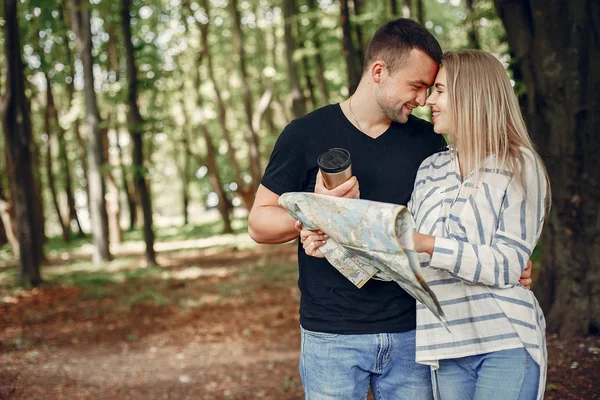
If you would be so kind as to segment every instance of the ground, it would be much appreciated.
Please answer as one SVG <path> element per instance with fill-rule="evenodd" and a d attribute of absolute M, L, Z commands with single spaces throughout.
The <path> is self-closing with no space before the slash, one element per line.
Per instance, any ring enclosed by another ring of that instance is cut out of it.
<path fill-rule="evenodd" d="M 297 368 L 299 349 L 297 273 L 295 263 L 295 245 L 256 246 L 243 234 L 180 241 L 172 240 L 157 244 L 159 267 L 140 268 L 140 243 L 120 246 L 115 260 L 100 267 L 91 266 L 84 246 L 49 252 L 49 265 L 42 270 L 47 284 L 32 290 L 15 290 L 6 282 L 15 267 L 7 263 L 0 267 L 0 399 L 303 399 L 303 393 Z M 597 377 L 600 370 L 600 338 L 594 337 L 569 342 L 550 336 L 549 341 L 549 362 L 547 399 L 600 399 L 600 385 Z"/>

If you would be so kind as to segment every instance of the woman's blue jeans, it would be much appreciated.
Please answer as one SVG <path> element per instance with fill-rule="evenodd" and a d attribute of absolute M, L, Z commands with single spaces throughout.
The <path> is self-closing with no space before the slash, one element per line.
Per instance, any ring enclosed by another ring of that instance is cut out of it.
<path fill-rule="evenodd" d="M 306 400 L 346 400 L 365 399 L 369 385 L 376 400 L 431 400 L 433 396 L 430 367 L 415 363 L 415 331 L 398 333 L 350 335 L 341 335 L 308 331 L 301 328 L 301 346 L 300 371 Z"/>
<path fill-rule="evenodd" d="M 535 400 L 537 396 L 540 373 L 539 367 L 523 347 L 455 359 L 441 360 L 439 369 L 434 372 L 438 390 L 441 400 Z"/>

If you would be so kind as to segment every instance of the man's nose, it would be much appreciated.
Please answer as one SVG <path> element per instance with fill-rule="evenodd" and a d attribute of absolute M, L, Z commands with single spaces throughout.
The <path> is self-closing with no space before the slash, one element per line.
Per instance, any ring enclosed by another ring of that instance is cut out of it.
<path fill-rule="evenodd" d="M 427 96 L 427 89 L 422 89 L 424 90 L 420 90 L 416 99 L 415 99 L 419 106 L 423 106 L 426 104 Z"/>

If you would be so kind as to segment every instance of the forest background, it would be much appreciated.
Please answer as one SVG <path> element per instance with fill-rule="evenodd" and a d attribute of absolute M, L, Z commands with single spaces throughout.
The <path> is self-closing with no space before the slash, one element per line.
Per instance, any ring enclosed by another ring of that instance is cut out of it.
<path fill-rule="evenodd" d="M 295 254 L 295 245 L 258 246 L 247 236 L 247 212 L 276 139 L 286 124 L 314 109 L 346 99 L 358 84 L 366 44 L 378 26 L 396 17 L 414 18 L 432 32 L 444 49 L 481 48 L 495 55 L 505 66 L 525 114 L 530 132 L 549 170 L 553 192 L 551 211 L 534 259 L 534 287 L 548 320 L 549 356 L 548 398 L 600 398 L 595 376 L 599 370 L 600 294 L 600 173 L 596 163 L 600 148 L 598 107 L 600 102 L 600 3 L 593 0 L 123 0 L 2 0 L 0 7 L 0 113 L 0 355 L 0 398 L 302 398 L 302 390 L 296 368 L 299 348 Z M 417 110 L 419 117 L 430 119 L 429 109 Z"/>

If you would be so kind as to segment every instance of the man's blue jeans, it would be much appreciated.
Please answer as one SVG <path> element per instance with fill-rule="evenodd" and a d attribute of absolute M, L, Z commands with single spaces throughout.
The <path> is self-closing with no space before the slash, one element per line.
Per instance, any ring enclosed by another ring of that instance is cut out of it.
<path fill-rule="evenodd" d="M 441 400 L 532 400 L 537 398 L 540 369 L 523 347 L 518 349 L 505 350 L 479 355 L 440 361 L 440 368 L 434 372 Z"/>
<path fill-rule="evenodd" d="M 430 367 L 415 363 L 415 331 L 389 334 L 342 335 L 307 331 L 301 327 L 301 345 L 300 372 L 306 400 L 345 400 L 366 399 L 369 384 L 376 400 L 400 400 L 404 399 L 415 400 L 429 400 L 433 398 Z"/>

